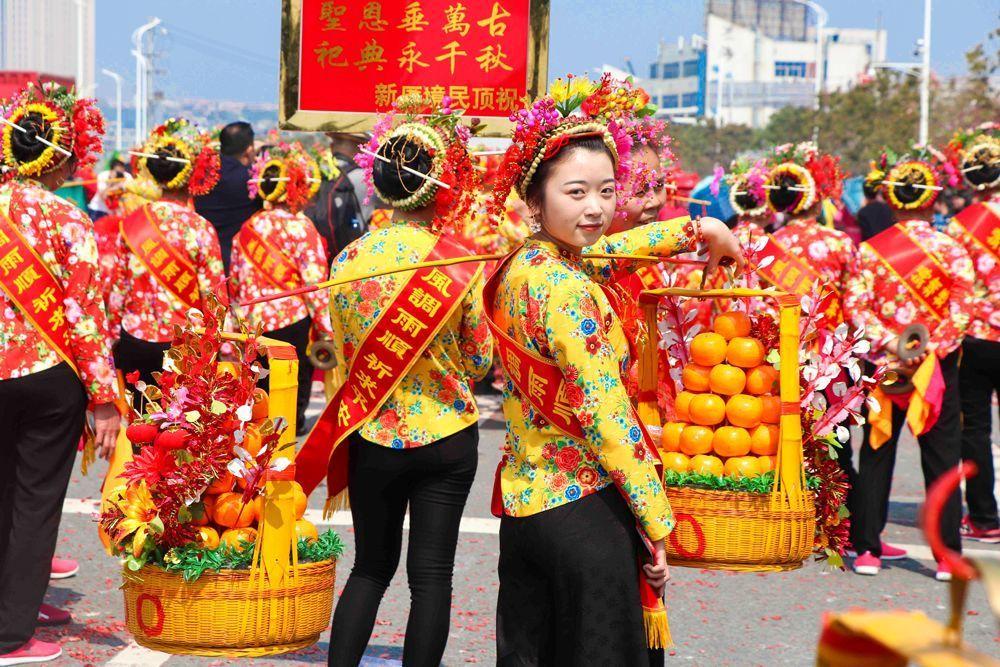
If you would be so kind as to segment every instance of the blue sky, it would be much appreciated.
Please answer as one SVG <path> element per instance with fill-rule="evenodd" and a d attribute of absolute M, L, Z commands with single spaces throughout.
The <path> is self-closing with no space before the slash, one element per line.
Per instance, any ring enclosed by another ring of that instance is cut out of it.
<path fill-rule="evenodd" d="M 281 0 L 98 0 L 97 5 L 97 69 L 110 68 L 126 77 L 125 98 L 132 99 L 135 63 L 131 53 L 130 33 L 153 15 L 163 19 L 168 34 L 156 38 L 161 52 L 157 88 L 170 98 L 205 98 L 254 102 L 276 102 Z M 581 73 L 605 63 L 622 67 L 629 57 L 639 75 L 645 73 L 660 40 L 673 41 L 702 31 L 704 2 L 700 0 L 551 0 L 550 76 L 571 72 Z M 1000 14 L 996 0 L 934 0 L 932 66 L 938 74 L 949 75 L 965 72 L 964 51 L 985 39 L 989 31 L 997 26 Z M 922 33 L 922 0 L 819 0 L 830 14 L 830 25 L 838 27 L 875 27 L 879 21 L 888 31 L 889 59 L 911 61 L 914 42 Z M 98 74 L 100 98 L 113 96 L 113 85 L 106 76 Z"/>

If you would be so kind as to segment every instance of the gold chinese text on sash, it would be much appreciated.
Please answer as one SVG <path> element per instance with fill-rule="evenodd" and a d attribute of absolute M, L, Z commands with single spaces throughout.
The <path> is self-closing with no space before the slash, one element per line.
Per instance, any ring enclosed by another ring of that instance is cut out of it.
<path fill-rule="evenodd" d="M 64 290 L 40 256 L 24 237 L 7 214 L 5 206 L 0 201 L 0 287 L 42 337 L 73 370 L 78 372 L 69 337 L 69 328 L 63 302 Z"/>
<path fill-rule="evenodd" d="M 297 457 L 296 479 L 308 495 L 326 475 L 329 499 L 338 496 L 347 486 L 346 447 L 338 446 L 353 432 L 374 416 L 450 318 L 481 273 L 484 265 L 480 262 L 469 262 L 449 266 L 417 268 L 368 332 L 349 363 L 346 380 L 328 404 L 306 439 Z M 464 248 L 447 238 L 440 237 L 423 262 L 466 255 Z"/>
<path fill-rule="evenodd" d="M 128 247 L 157 281 L 188 308 L 198 308 L 200 304 L 200 292 L 195 268 L 188 258 L 170 244 L 165 237 L 154 217 L 151 205 L 147 204 L 141 207 L 121 221 L 121 233 Z"/>
<path fill-rule="evenodd" d="M 978 243 L 986 249 L 996 258 L 1000 261 L 1000 205 L 992 203 L 981 202 L 967 207 L 952 219 L 959 225 Z"/>
<path fill-rule="evenodd" d="M 903 224 L 899 223 L 887 229 L 865 242 L 891 274 L 895 275 L 913 296 L 915 304 L 923 315 L 915 321 L 929 325 L 932 329 L 948 316 L 948 305 L 953 278 L 934 256 L 925 251 L 917 241 L 910 236 Z"/>
<path fill-rule="evenodd" d="M 806 262 L 789 251 L 772 235 L 768 234 L 767 241 L 759 256 L 759 263 L 769 257 L 774 258 L 768 266 L 758 267 L 758 271 L 767 280 L 783 291 L 803 296 L 811 293 L 815 285 L 819 287 L 821 298 L 819 312 L 823 313 L 825 323 L 834 327 L 844 321 L 842 306 L 842 296 L 836 286 L 832 285 L 818 272 Z"/>
<path fill-rule="evenodd" d="M 252 226 L 255 217 L 260 214 L 255 214 L 242 227 L 239 233 L 239 241 L 250 264 L 273 285 L 280 290 L 294 289 L 302 286 L 302 281 L 297 266 L 283 253 L 255 230 Z"/>

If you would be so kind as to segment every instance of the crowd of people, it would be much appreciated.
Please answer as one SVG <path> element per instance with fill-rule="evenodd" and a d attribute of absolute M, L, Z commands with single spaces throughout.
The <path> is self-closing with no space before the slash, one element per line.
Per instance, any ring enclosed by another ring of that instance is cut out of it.
<path fill-rule="evenodd" d="M 43 604 L 48 578 L 73 575 L 77 564 L 54 556 L 62 506 L 79 442 L 107 459 L 114 448 L 128 391 L 118 377 L 135 374 L 152 386 L 177 328 L 216 302 L 229 306 L 230 317 L 294 347 L 299 360 L 298 435 L 304 436 L 295 476 L 308 494 L 326 478 L 329 508 L 351 505 L 356 559 L 333 616 L 329 664 L 358 665 L 367 646 L 381 599 L 400 562 L 404 516 L 409 513 L 408 581 L 412 601 L 402 656 L 406 665 L 438 665 L 447 641 L 459 523 L 476 473 L 479 419 L 474 388 L 494 371 L 508 428 L 492 499 L 500 524 L 497 664 L 663 664 L 664 639 L 657 629 L 668 572 L 664 542 L 676 523 L 663 487 L 658 449 L 635 410 L 637 348 L 650 338 L 636 304 L 639 292 L 662 286 L 721 287 L 734 281 L 823 297 L 822 327 L 864 328 L 869 369 L 890 368 L 894 377 L 868 397 L 873 406 L 854 467 L 849 439 L 837 458 L 849 483 L 853 571 L 868 576 L 906 552 L 882 541 L 898 439 L 905 423 L 917 436 L 927 486 L 964 459 L 976 462 L 980 474 L 965 481 L 965 505 L 956 491 L 942 514 L 943 542 L 960 553 L 962 537 L 1000 544 L 991 444 L 993 397 L 1000 384 L 1000 125 L 958 132 L 948 147 L 890 147 L 873 159 L 858 220 L 863 242 L 820 221 L 825 202 L 839 202 L 844 177 L 837 158 L 810 144 L 781 145 L 764 155 L 742 156 L 716 175 L 727 182 L 734 220 L 666 215 L 677 203 L 668 130 L 635 84 L 606 77 L 594 82 L 558 81 L 550 93 L 512 114 L 512 140 L 501 157 L 479 148 L 457 108 L 408 95 L 379 115 L 370 134 L 334 134 L 311 148 L 272 134 L 259 141 L 249 123 L 231 122 L 214 136 L 181 117 L 155 127 L 140 148 L 108 159 L 86 213 L 53 192 L 100 154 L 103 122 L 93 102 L 56 85 L 30 86 L 3 105 L 0 188 L 0 425 L 8 435 L 0 460 L 0 666 L 55 659 L 61 649 L 34 637 L 36 626 L 69 622 L 69 613 Z M 314 376 L 308 348 L 329 340 L 338 366 L 325 411 L 308 428 L 305 415 Z M 347 284 L 284 298 L 275 295 L 332 278 L 368 275 Z M 661 382 L 660 408 L 672 416 L 677 389 Z M 640 255 L 702 259 L 684 264 L 636 262 Z M 966 201 L 944 195 L 962 183 L 974 196 Z M 950 580 L 948 564 L 938 555 L 937 579 Z M 702 320 L 715 313 L 692 304 Z M 935 227 L 935 214 L 953 214 Z"/>

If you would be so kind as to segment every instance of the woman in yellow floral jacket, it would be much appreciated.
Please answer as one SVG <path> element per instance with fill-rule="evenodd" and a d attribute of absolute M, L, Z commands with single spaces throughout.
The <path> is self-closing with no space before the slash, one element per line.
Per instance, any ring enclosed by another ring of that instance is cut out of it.
<path fill-rule="evenodd" d="M 611 279 L 615 267 L 581 258 L 584 248 L 591 252 L 676 254 L 694 249 L 700 235 L 709 246 L 711 268 L 728 256 L 742 263 L 735 239 L 721 221 L 706 218 L 695 224 L 686 218 L 654 223 L 610 237 L 602 237 L 616 209 L 616 176 L 620 181 L 630 145 L 613 118 L 634 109 L 603 97 L 608 81 L 603 81 L 583 103 L 584 116 L 564 116 L 549 97 L 516 114 L 515 135 L 499 177 L 518 190 L 531 209 L 536 232 L 487 284 L 486 299 L 508 380 L 503 396 L 508 432 L 495 498 L 501 510 L 498 617 L 498 664 L 590 664 L 645 665 L 650 663 L 639 597 L 639 560 L 643 537 L 654 546 L 643 568 L 647 580 L 660 595 L 668 577 L 663 542 L 675 522 L 657 468 L 621 379 L 628 362 L 628 343 L 600 283 Z M 574 419 L 579 436 L 567 434 Z M 555 375 L 543 377 L 546 363 Z M 559 386 L 546 396 L 545 388 Z"/>

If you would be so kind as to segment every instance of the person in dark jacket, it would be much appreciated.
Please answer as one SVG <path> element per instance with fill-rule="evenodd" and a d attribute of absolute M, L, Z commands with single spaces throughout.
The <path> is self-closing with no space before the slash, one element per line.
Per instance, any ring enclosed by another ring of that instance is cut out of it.
<path fill-rule="evenodd" d="M 894 220 L 892 210 L 882 197 L 880 182 L 871 173 L 863 182 L 863 191 L 866 201 L 865 205 L 858 210 L 857 221 L 861 231 L 861 241 L 865 241 L 894 225 Z"/>
<path fill-rule="evenodd" d="M 195 211 L 212 224 L 218 234 L 226 274 L 228 275 L 232 242 L 245 221 L 261 207 L 260 199 L 249 199 L 247 185 L 250 175 L 250 167 L 256 157 L 253 128 L 248 122 L 238 121 L 224 126 L 220 133 L 221 168 L 219 181 L 208 194 L 195 198 Z"/>

